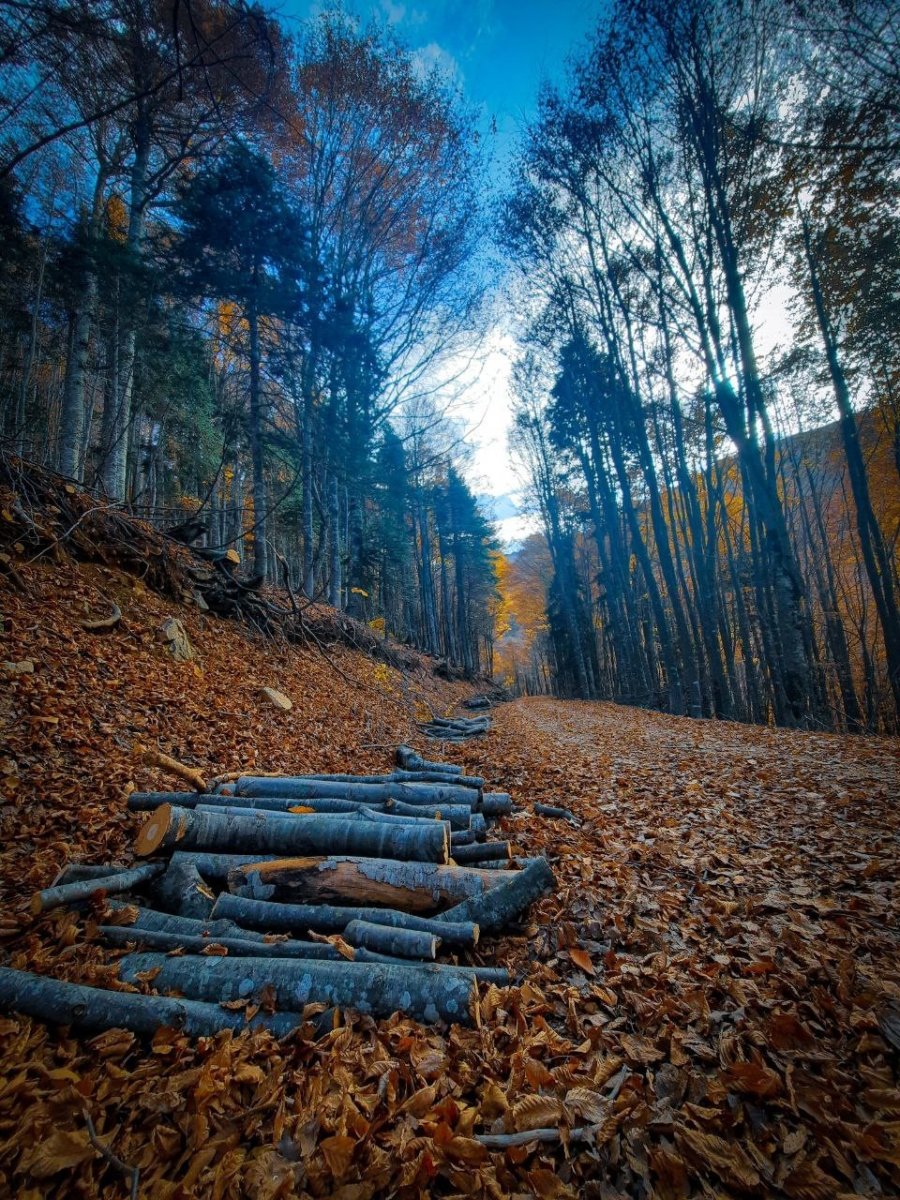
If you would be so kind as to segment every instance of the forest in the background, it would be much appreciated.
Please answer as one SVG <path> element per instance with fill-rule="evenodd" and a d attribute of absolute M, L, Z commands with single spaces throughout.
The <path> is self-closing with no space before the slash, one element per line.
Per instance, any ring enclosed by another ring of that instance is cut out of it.
<path fill-rule="evenodd" d="M 508 563 L 502 670 L 522 688 L 663 708 L 677 713 L 855 731 L 897 728 L 900 705 L 900 611 L 898 607 L 897 545 L 900 498 L 900 229 L 898 214 L 900 51 L 897 7 L 867 0 L 803 3 L 618 0 L 573 63 L 567 87 L 545 89 L 518 163 L 514 188 L 503 213 L 502 241 L 519 271 L 521 307 L 531 314 L 516 369 L 515 446 L 540 528 Z M 534 605 L 535 586 L 547 578 L 546 604 Z"/>
<path fill-rule="evenodd" d="M 597 32 L 574 53 L 565 85 L 543 88 L 490 239 L 490 179 L 477 114 L 438 70 L 427 71 L 386 25 L 363 26 L 338 11 L 290 26 L 245 0 L 20 0 L 0 7 L 0 465 L 9 476 L 33 462 L 90 489 L 98 506 L 120 507 L 241 566 L 242 587 L 283 586 L 307 602 L 325 601 L 388 635 L 443 658 L 453 674 L 493 673 L 515 690 L 594 698 L 700 716 L 848 731 L 896 731 L 900 722 L 900 356 L 900 224 L 898 218 L 900 55 L 897 11 L 880 1 L 619 0 L 599 10 Z M 468 449 L 452 396 L 472 364 L 487 315 L 517 335 L 512 442 L 535 532 L 505 555 L 468 476 Z M 505 310 L 491 274 L 497 257 L 509 285 Z"/>
<path fill-rule="evenodd" d="M 422 74 L 409 51 L 376 25 L 363 29 L 339 12 L 291 29 L 244 0 L 27 0 L 0 11 L 0 429 L 4 457 L 46 466 L 96 492 L 99 504 L 113 504 L 245 563 L 251 587 L 267 580 L 333 605 L 472 674 L 490 669 L 495 589 L 493 533 L 464 477 L 465 446 L 435 379 L 446 380 L 471 334 L 480 296 L 479 145 L 472 115 L 438 73 Z"/>

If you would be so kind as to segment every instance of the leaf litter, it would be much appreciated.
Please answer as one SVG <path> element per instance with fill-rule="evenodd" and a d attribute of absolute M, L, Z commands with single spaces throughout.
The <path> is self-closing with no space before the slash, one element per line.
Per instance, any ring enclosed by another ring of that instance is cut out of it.
<path fill-rule="evenodd" d="M 127 1181 L 92 1143 L 86 1114 L 103 1146 L 140 1175 L 140 1194 L 148 1200 L 313 1197 L 359 1200 L 380 1196 L 646 1197 L 650 1200 L 781 1195 L 797 1200 L 888 1196 L 900 1193 L 900 958 L 896 909 L 898 743 L 694 721 L 635 710 L 534 698 L 496 708 L 490 737 L 453 748 L 452 758 L 512 795 L 521 809 L 500 824 L 519 852 L 550 854 L 559 890 L 533 908 L 520 934 L 487 940 L 486 955 L 517 970 L 518 987 L 482 989 L 478 1029 L 423 1027 L 400 1015 L 378 1022 L 348 1012 L 329 1036 L 278 1041 L 263 1033 L 192 1040 L 166 1029 L 148 1043 L 120 1030 L 80 1039 L 17 1015 L 0 1016 L 0 1192 L 27 1199 L 127 1195 Z M 176 610 L 199 654 L 195 663 L 174 663 L 154 639 L 154 628 L 173 608 L 113 567 L 72 567 L 63 557 L 28 570 L 30 597 L 4 596 L 4 659 L 33 661 L 36 670 L 12 678 L 1 699 L 2 959 L 10 966 L 116 987 L 110 953 L 96 942 L 97 913 L 29 916 L 26 901 L 68 861 L 127 861 L 137 819 L 123 808 L 127 790 L 170 784 L 135 758 L 134 744 L 151 745 L 211 775 L 235 769 L 381 771 L 423 706 L 449 713 L 468 689 L 436 680 L 424 664 L 406 675 L 334 645 L 335 673 L 319 652 L 274 644 L 190 609 Z M 123 608 L 123 628 L 101 639 L 78 625 L 100 588 Z M 256 696 L 265 683 L 292 697 L 293 711 L 275 715 Z M 571 808 L 579 826 L 534 816 L 533 800 Z M 499 1149 L 479 1141 L 485 1134 L 505 1136 Z"/>

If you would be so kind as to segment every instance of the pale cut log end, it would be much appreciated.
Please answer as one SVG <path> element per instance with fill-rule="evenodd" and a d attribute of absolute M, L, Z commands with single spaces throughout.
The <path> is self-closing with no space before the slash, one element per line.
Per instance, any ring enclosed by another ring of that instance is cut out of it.
<path fill-rule="evenodd" d="M 173 815 L 173 806 L 169 804 L 163 804 L 152 812 L 148 820 L 143 824 L 136 838 L 134 850 L 136 855 L 142 857 L 148 857 L 156 853 L 163 843 L 172 823 Z"/>

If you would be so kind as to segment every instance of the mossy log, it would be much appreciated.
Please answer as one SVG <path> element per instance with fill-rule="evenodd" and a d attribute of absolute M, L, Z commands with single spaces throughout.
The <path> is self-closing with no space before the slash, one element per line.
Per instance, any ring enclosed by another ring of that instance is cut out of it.
<path fill-rule="evenodd" d="M 434 960 L 441 942 L 440 938 L 431 933 L 421 931 L 375 924 L 361 920 L 354 920 L 348 923 L 343 933 L 343 938 L 352 946 L 397 957 L 420 960 Z"/>
<path fill-rule="evenodd" d="M 260 1012 L 248 1023 L 242 1013 L 223 1009 L 216 1003 L 112 991 L 66 982 L 0 966 L 0 1009 L 21 1013 L 48 1023 L 95 1030 L 123 1028 L 138 1034 L 151 1036 L 161 1027 L 174 1027 L 191 1037 L 212 1037 L 223 1030 L 268 1029 L 279 1038 L 304 1025 L 303 1017 L 297 1012 L 284 1011 L 270 1015 Z M 317 1032 L 326 1032 L 334 1018 L 327 1018 Z"/>
<path fill-rule="evenodd" d="M 133 868 L 115 874 L 83 879 L 42 890 L 34 895 L 31 905 L 31 912 L 36 915 L 59 906 L 77 903 L 105 895 L 127 892 L 149 883 L 167 869 L 164 862 L 143 863 Z"/>
<path fill-rule="evenodd" d="M 346 856 L 287 858 L 237 867 L 228 876 L 229 891 L 259 899 L 306 903 L 348 903 L 352 905 L 382 907 L 417 913 L 433 913 L 450 903 L 481 896 L 497 883 L 505 882 L 508 873 L 420 862 L 402 862 L 383 859 Z"/>
<path fill-rule="evenodd" d="M 350 854 L 383 859 L 409 860 L 424 863 L 447 863 L 449 859 L 449 825 L 443 822 L 422 822 L 414 825 L 346 820 L 338 816 L 315 814 L 297 822 L 274 819 L 264 812 L 231 816 L 164 805 L 150 813 L 135 842 L 135 852 L 142 857 L 178 848 L 198 850 L 264 852 L 280 855 Z"/>
<path fill-rule="evenodd" d="M 232 922 L 237 926 L 273 932 L 286 932 L 301 934 L 312 930 L 321 933 L 341 933 L 352 920 L 434 934 L 449 946 L 471 948 L 478 944 L 479 927 L 471 922 L 448 922 L 391 909 L 322 905 L 310 905 L 270 902 L 222 892 L 216 902 L 212 916 Z"/>
<path fill-rule="evenodd" d="M 477 1002 L 477 982 L 471 971 L 421 964 L 407 965 L 256 958 L 196 957 L 169 958 L 160 954 L 142 953 L 127 956 L 119 962 L 119 977 L 130 983 L 154 970 L 153 987 L 159 991 L 176 991 L 193 999 L 219 1003 L 243 999 L 257 1001 L 274 989 L 277 1007 L 296 1012 L 308 1004 L 320 1003 L 385 1018 L 399 1011 L 427 1024 L 439 1020 L 469 1024 L 474 1022 Z"/>
<path fill-rule="evenodd" d="M 444 921 L 460 920 L 477 922 L 482 933 L 498 931 L 516 920 L 531 904 L 555 888 L 555 878 L 546 858 L 541 857 L 530 860 L 520 871 L 488 872 L 495 884 L 490 890 L 461 902 L 441 915 Z"/>

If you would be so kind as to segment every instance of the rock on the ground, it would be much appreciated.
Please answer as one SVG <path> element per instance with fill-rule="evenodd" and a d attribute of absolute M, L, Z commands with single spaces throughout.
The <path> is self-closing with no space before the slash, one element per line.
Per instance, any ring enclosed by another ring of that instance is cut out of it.
<path fill-rule="evenodd" d="M 175 618 L 169 617 L 162 622 L 157 631 L 157 636 L 176 661 L 191 661 L 195 659 L 196 655 L 183 624 Z"/>
<path fill-rule="evenodd" d="M 292 701 L 285 695 L 276 689 L 269 687 L 262 687 L 259 694 L 272 705 L 282 711 L 290 711 L 293 706 Z"/>

